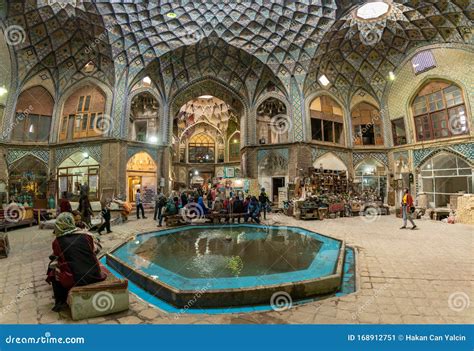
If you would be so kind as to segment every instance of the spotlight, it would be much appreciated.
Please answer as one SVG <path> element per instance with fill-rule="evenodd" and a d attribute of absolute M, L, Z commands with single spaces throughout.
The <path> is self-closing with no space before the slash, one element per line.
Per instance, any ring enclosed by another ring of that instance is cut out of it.
<path fill-rule="evenodd" d="M 9 91 L 4 87 L 6 86 L 2 86 L 1 88 L 0 86 L 0 96 L 6 95 L 5 94 Z"/>
<path fill-rule="evenodd" d="M 87 152 L 83 152 L 82 154 L 85 159 L 88 159 L 89 158 L 89 154 Z"/>
<path fill-rule="evenodd" d="M 149 138 L 149 142 L 152 143 L 156 143 L 158 142 L 158 138 L 155 136 L 150 136 Z"/>
<path fill-rule="evenodd" d="M 330 84 L 330 82 L 327 77 L 323 74 L 323 75 L 319 77 L 319 82 L 324 86 L 326 86 Z"/>
<path fill-rule="evenodd" d="M 393 71 L 390 71 L 389 74 L 389 79 L 393 81 L 394 79 L 395 81 L 395 75 Z"/>
<path fill-rule="evenodd" d="M 144 84 L 149 85 L 150 85 L 152 81 L 150 77 L 146 76 L 147 77 L 144 77 L 142 81 L 143 81 Z"/>
<path fill-rule="evenodd" d="M 198 97 L 201 99 L 211 99 L 214 97 L 211 95 L 203 95 Z"/>
<path fill-rule="evenodd" d="M 194 175 L 197 175 L 195 176 L 199 175 L 199 171 L 197 169 L 195 172 L 194 170 Z"/>
<path fill-rule="evenodd" d="M 170 18 L 175 18 L 177 17 L 176 13 L 172 12 L 170 12 L 165 15 Z"/>

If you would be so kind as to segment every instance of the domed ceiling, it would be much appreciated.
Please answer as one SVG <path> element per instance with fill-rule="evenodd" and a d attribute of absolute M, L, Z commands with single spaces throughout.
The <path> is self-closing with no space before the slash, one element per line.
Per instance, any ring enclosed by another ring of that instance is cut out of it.
<path fill-rule="evenodd" d="M 227 57 L 232 59 L 216 68 L 215 75 L 224 67 L 245 67 L 245 74 L 268 75 L 268 71 L 284 83 L 292 76 L 297 76 L 306 91 L 317 88 L 319 75 L 325 74 L 332 84 L 331 88 L 336 94 L 345 95 L 361 88 L 379 97 L 387 80 L 388 72 L 394 69 L 412 48 L 437 43 L 472 44 L 472 20 L 474 16 L 473 4 L 468 0 L 419 1 L 415 0 L 387 0 L 390 9 L 378 18 L 366 19 L 357 16 L 357 9 L 363 1 L 308 0 L 304 1 L 280 0 L 151 1 L 53 0 L 10 0 L 8 4 L 6 24 L 7 34 L 14 47 L 19 63 L 19 75 L 22 80 L 47 69 L 61 88 L 86 75 L 93 75 L 112 84 L 128 70 L 132 80 L 158 59 L 162 60 L 167 54 L 177 58 L 180 68 L 171 69 L 173 85 L 180 86 L 185 69 L 192 67 L 198 69 L 202 63 L 205 69 L 212 69 Z M 83 67 L 92 60 L 97 68 L 90 72 L 84 72 Z M 209 56 L 213 49 L 225 56 L 212 60 Z M 241 85 L 246 78 L 234 68 L 230 75 L 237 74 Z"/>

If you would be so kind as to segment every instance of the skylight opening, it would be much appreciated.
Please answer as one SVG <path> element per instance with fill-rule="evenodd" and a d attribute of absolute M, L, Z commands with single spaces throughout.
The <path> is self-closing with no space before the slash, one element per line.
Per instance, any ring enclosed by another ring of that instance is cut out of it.
<path fill-rule="evenodd" d="M 375 1 L 377 2 L 373 2 L 367 3 L 358 8 L 356 12 L 356 15 L 360 18 L 368 20 L 374 19 L 386 14 L 389 10 L 389 4 L 385 2 L 381 1 Z"/>

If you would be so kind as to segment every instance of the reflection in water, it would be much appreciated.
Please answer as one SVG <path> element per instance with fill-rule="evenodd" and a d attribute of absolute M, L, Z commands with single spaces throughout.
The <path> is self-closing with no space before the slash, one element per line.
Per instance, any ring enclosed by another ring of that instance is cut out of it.
<path fill-rule="evenodd" d="M 236 274 L 229 267 L 229 261 L 237 256 L 242 260 L 242 267 L 239 276 L 253 276 L 295 271 L 308 268 L 322 245 L 321 242 L 309 236 L 286 230 L 250 228 L 229 228 L 214 229 L 194 229 L 179 233 L 152 237 L 136 249 L 135 254 L 145 259 L 153 262 L 168 270 L 189 278 L 216 277 L 231 277 Z"/>

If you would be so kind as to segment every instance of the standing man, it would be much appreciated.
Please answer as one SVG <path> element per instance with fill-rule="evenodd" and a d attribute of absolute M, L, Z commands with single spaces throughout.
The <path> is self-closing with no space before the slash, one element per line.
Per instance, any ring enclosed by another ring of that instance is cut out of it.
<path fill-rule="evenodd" d="M 269 201 L 269 199 L 265 191 L 265 187 L 261 189 L 261 194 L 259 195 L 260 209 L 263 210 L 264 218 L 264 220 L 266 220 L 267 208 Z"/>
<path fill-rule="evenodd" d="M 144 212 L 144 209 L 141 198 L 141 194 L 140 189 L 137 189 L 136 196 L 136 211 L 137 219 L 140 219 L 139 212 L 140 209 L 141 211 L 143 220 L 144 219 L 146 219 Z"/>
<path fill-rule="evenodd" d="M 415 210 L 414 206 L 413 199 L 408 188 L 406 188 L 404 192 L 404 197 L 403 195 L 401 206 L 402 204 L 402 209 L 403 226 L 399 229 L 406 229 L 407 221 L 408 219 L 411 223 L 412 225 L 412 229 L 413 231 L 417 227 L 414 222 L 412 218 L 412 214 Z"/>

